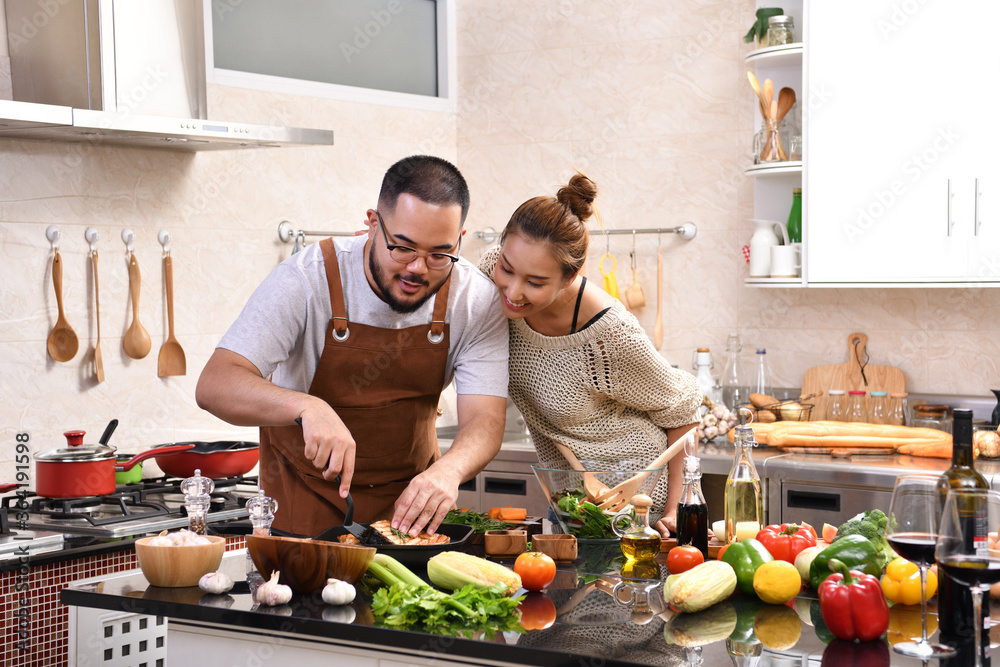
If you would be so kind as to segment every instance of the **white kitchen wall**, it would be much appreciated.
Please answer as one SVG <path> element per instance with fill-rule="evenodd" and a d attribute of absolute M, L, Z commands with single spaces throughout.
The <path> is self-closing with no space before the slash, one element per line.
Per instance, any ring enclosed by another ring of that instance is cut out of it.
<path fill-rule="evenodd" d="M 375 200 L 384 168 L 403 155 L 426 151 L 455 161 L 469 179 L 473 198 L 469 234 L 489 226 L 499 230 L 517 205 L 531 196 L 554 193 L 577 166 L 597 180 L 605 227 L 614 228 L 674 226 L 691 219 L 700 230 L 693 242 L 664 236 L 666 334 L 662 352 L 671 362 L 688 369 L 693 348 L 711 346 L 720 372 L 726 334 L 739 329 L 746 347 L 766 346 L 778 384 L 797 387 L 809 365 L 845 362 L 844 341 L 850 331 L 866 331 L 872 362 L 900 366 L 912 391 L 981 394 L 998 384 L 1000 290 L 918 289 L 875 290 L 746 288 L 739 249 L 750 237 L 751 184 L 741 173 L 748 160 L 754 104 L 744 73 L 742 36 L 752 19 L 753 3 L 747 0 L 652 0 L 610 3 L 594 0 L 457 0 L 460 107 L 457 115 L 210 86 L 209 117 L 335 130 L 335 146 L 192 154 L 88 145 L 0 140 L 0 481 L 12 481 L 15 434 L 28 432 L 35 450 L 62 444 L 62 431 L 82 427 L 96 438 L 109 418 L 122 420 L 114 441 L 125 451 L 182 438 L 256 437 L 256 430 L 234 428 L 197 409 L 193 396 L 197 374 L 257 283 L 292 249 L 277 239 L 277 223 L 286 218 L 307 229 L 354 230 Z M 68 363 L 52 362 L 45 341 L 56 319 L 47 225 L 61 228 L 66 316 L 81 338 L 80 352 Z M 176 334 L 187 356 L 187 376 L 163 379 L 156 377 L 156 358 L 167 331 L 159 229 L 171 231 L 174 269 Z M 143 280 L 139 317 L 154 341 L 149 357 L 134 361 L 122 353 L 122 336 L 130 321 L 127 268 L 120 232 L 132 227 Z M 93 376 L 94 286 L 83 229 L 99 228 L 101 322 L 106 381 L 97 385 Z M 650 332 L 655 314 L 655 237 L 637 238 L 637 273 L 649 305 L 636 315 Z M 622 291 L 630 284 L 631 237 L 610 239 Z M 600 283 L 597 263 L 607 241 L 594 238 L 588 276 Z M 464 253 L 475 262 L 484 244 L 469 241 Z"/>

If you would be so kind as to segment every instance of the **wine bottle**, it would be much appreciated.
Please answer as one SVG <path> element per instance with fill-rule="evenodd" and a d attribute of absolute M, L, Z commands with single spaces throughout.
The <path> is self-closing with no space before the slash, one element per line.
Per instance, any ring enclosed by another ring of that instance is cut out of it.
<path fill-rule="evenodd" d="M 684 485 L 677 509 L 677 545 L 692 545 L 701 551 L 706 560 L 708 559 L 708 509 L 701 487 L 701 472 L 700 459 L 695 456 L 688 456 L 684 458 L 683 467 Z"/>
<path fill-rule="evenodd" d="M 973 445 L 972 409 L 954 409 L 953 414 L 953 447 L 951 467 L 941 475 L 938 485 L 940 496 L 939 513 L 942 509 L 949 489 L 989 489 L 989 485 L 983 475 L 974 468 Z M 941 636 L 972 638 L 977 626 L 971 617 L 972 601 L 970 589 L 957 581 L 942 570 L 939 576 L 938 609 L 938 619 Z M 976 526 L 977 516 L 968 516 L 969 528 L 964 531 L 971 546 L 978 541 L 986 539 L 986 529 L 978 530 Z M 988 596 L 983 596 L 982 618 L 978 619 L 978 628 L 981 632 L 990 613 Z"/>

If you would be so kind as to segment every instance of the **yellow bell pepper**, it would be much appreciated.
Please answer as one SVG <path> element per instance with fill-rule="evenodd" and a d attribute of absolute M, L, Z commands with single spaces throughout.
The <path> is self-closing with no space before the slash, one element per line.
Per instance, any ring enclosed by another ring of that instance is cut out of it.
<path fill-rule="evenodd" d="M 881 587 L 886 598 L 893 603 L 907 605 L 916 605 L 921 603 L 919 570 L 916 564 L 903 558 L 899 557 L 889 563 L 884 574 L 881 579 Z M 926 591 L 926 599 L 932 598 L 936 593 L 938 584 L 936 570 L 932 568 L 927 572 Z"/>
<path fill-rule="evenodd" d="M 918 641 L 922 635 L 922 619 L 920 609 L 899 604 L 892 606 L 889 611 L 889 624 L 886 635 L 886 639 L 891 646 L 901 642 Z M 937 615 L 933 614 L 927 614 L 927 631 L 929 637 L 938 629 Z"/>

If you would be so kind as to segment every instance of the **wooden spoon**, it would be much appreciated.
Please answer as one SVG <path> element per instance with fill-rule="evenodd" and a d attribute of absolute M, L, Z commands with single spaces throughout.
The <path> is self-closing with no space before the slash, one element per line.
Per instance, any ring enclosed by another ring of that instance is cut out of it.
<path fill-rule="evenodd" d="M 141 279 L 140 271 L 134 253 L 130 255 L 129 274 L 132 305 L 132 321 L 124 336 L 123 347 L 126 354 L 130 357 L 136 359 L 143 359 L 151 351 L 151 338 L 139 321 L 138 316 Z"/>
<path fill-rule="evenodd" d="M 751 84 L 759 100 L 759 108 L 762 118 L 767 119 L 767 111 L 764 105 L 764 100 L 760 85 L 756 77 L 752 72 L 748 71 L 747 74 Z"/>
<path fill-rule="evenodd" d="M 663 342 L 663 326 L 662 317 L 663 295 L 663 265 L 662 250 L 658 245 L 657 262 L 657 309 L 653 340 L 655 348 L 659 350 Z"/>
<path fill-rule="evenodd" d="M 186 375 L 186 362 L 184 352 L 174 334 L 173 301 L 172 260 L 170 255 L 166 254 L 163 259 L 164 265 L 168 319 L 168 337 L 161 347 L 158 359 L 158 377 Z"/>
<path fill-rule="evenodd" d="M 609 491 L 609 488 L 600 481 L 593 472 L 586 472 L 584 467 L 572 450 L 566 445 L 557 441 L 553 441 L 554 445 L 564 457 L 572 469 L 579 472 L 583 472 L 582 481 L 584 489 L 590 500 L 595 501 L 598 496 Z"/>
<path fill-rule="evenodd" d="M 765 111 L 770 111 L 773 98 L 773 82 L 769 79 L 765 79 L 762 87 L 763 101 Z"/>
<path fill-rule="evenodd" d="M 55 360 L 61 362 L 67 362 L 75 356 L 79 346 L 78 336 L 69 324 L 64 315 L 62 295 L 62 284 L 63 268 L 60 254 L 55 252 L 52 267 L 52 274 L 58 310 L 57 321 L 49 335 L 47 345 L 49 355 Z"/>
<path fill-rule="evenodd" d="M 794 104 L 796 100 L 796 96 L 794 90 L 788 87 L 783 87 L 779 92 L 777 114 L 776 119 L 779 124 Z"/>
<path fill-rule="evenodd" d="M 632 284 L 626 289 L 625 294 L 629 310 L 633 311 L 646 305 L 644 294 L 637 277 L 634 252 L 631 259 L 632 277 Z"/>
<path fill-rule="evenodd" d="M 95 299 L 95 316 L 97 331 L 94 356 L 96 378 L 99 383 L 104 381 L 104 374 L 102 353 L 101 346 L 99 294 L 98 269 L 98 254 L 95 249 L 92 253 L 92 260 L 94 275 Z"/>

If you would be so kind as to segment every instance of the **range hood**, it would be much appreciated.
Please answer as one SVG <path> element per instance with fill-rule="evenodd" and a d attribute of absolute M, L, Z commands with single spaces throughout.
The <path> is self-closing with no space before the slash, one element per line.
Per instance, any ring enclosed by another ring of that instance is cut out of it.
<path fill-rule="evenodd" d="M 13 101 L 0 100 L 0 137 L 53 141 L 71 141 L 190 151 L 242 149 L 301 145 L 333 145 L 333 131 L 207 119 L 204 59 L 204 11 L 202 0 L 64 0 L 51 16 L 40 11 L 38 0 L 5 0 Z"/>

